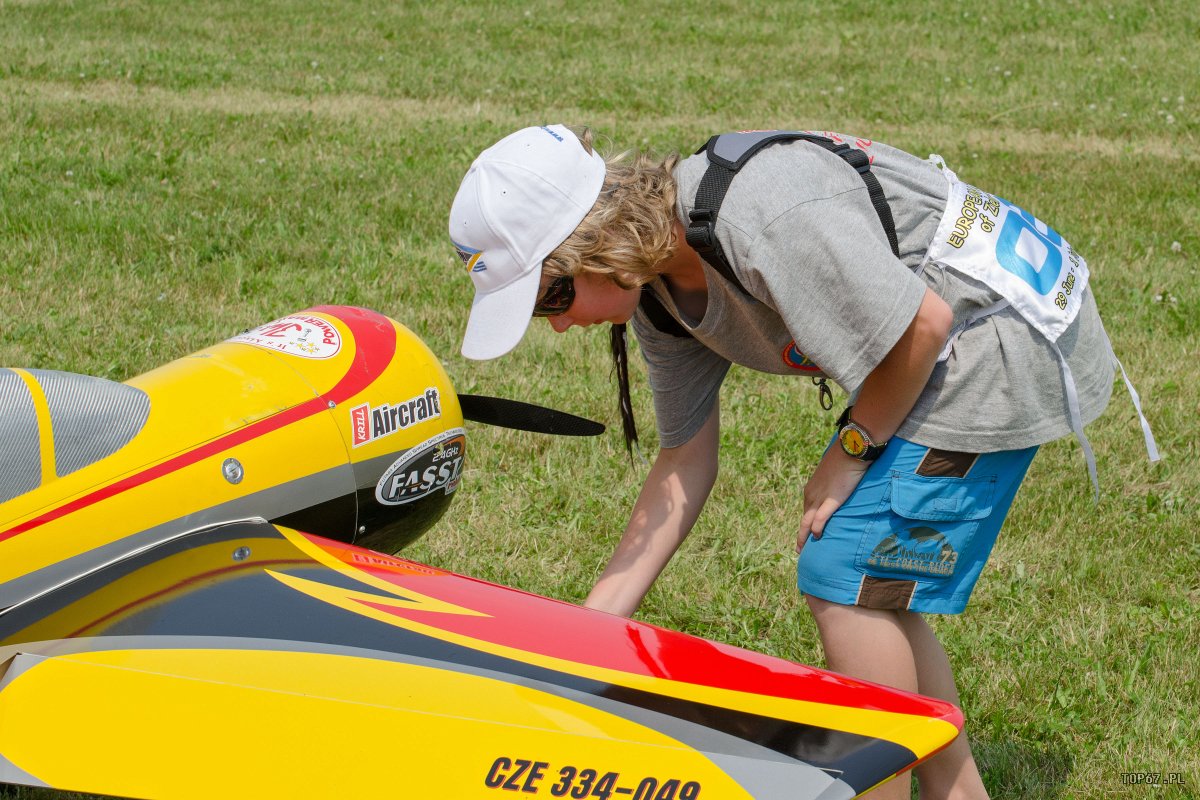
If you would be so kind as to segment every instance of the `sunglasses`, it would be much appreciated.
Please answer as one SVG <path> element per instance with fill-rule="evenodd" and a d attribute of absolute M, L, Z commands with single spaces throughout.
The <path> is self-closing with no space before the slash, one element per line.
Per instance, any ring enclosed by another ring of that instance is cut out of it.
<path fill-rule="evenodd" d="M 575 296 L 575 288 L 572 276 L 559 276 L 554 279 L 536 301 L 533 311 L 533 317 L 548 317 L 560 315 L 566 312 L 573 301 Z"/>

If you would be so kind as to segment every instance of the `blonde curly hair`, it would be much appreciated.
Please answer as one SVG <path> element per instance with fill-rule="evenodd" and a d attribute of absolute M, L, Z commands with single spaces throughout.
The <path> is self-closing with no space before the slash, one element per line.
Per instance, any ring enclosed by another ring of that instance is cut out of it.
<path fill-rule="evenodd" d="M 679 161 L 679 154 L 671 154 L 659 162 L 644 153 L 635 154 L 627 151 L 605 158 L 606 172 L 600 193 L 593 207 L 573 232 L 543 260 L 543 274 L 552 276 L 575 275 L 585 272 L 609 276 L 620 288 L 628 289 L 639 288 L 656 279 L 659 266 L 673 255 L 676 245 L 674 229 L 677 188 L 671 172 Z M 593 152 L 593 134 L 589 128 L 573 129 L 588 153 Z"/>

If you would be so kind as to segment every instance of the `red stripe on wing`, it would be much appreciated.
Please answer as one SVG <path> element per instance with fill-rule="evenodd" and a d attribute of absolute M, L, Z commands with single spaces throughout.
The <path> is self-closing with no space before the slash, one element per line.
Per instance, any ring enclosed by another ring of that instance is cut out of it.
<path fill-rule="evenodd" d="M 313 536 L 305 537 L 349 565 L 397 586 L 402 596 L 404 588 L 452 604 L 483 612 L 488 616 L 472 616 L 420 610 L 419 602 L 410 608 L 359 601 L 377 610 L 484 642 L 575 663 L 694 684 L 828 704 L 940 718 L 962 725 L 956 708 L 940 701 L 895 691 L 784 660 L 456 574 L 398 568 L 407 562 Z"/>

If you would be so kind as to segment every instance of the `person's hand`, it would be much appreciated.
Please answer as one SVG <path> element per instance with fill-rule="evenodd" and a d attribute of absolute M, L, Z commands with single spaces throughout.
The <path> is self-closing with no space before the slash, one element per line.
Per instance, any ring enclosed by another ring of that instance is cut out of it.
<path fill-rule="evenodd" d="M 816 539 L 820 538 L 829 519 L 853 492 L 870 464 L 848 456 L 835 442 L 825 452 L 804 489 L 804 510 L 800 528 L 797 534 L 796 552 L 800 553 L 810 534 Z"/>

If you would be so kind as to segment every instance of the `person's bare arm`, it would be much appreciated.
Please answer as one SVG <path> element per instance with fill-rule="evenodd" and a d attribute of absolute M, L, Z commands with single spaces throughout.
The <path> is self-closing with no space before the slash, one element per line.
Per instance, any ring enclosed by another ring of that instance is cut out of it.
<path fill-rule="evenodd" d="M 866 429 L 875 441 L 884 442 L 891 438 L 909 414 L 928 381 L 952 324 L 952 314 L 945 302 L 928 287 L 921 304 L 908 328 L 885 357 L 865 379 L 851 415 L 853 421 Z M 819 538 L 827 521 L 855 489 L 868 465 L 848 455 L 835 443 L 827 449 L 804 489 L 804 512 L 797 536 L 797 551 L 802 548 L 810 532 Z"/>
<path fill-rule="evenodd" d="M 649 589 L 692 528 L 715 482 L 718 458 L 719 410 L 716 405 L 700 430 L 686 443 L 677 448 L 661 449 L 644 483 L 622 538 L 605 569 L 585 601 L 585 606 L 625 616 L 633 615 Z"/>

